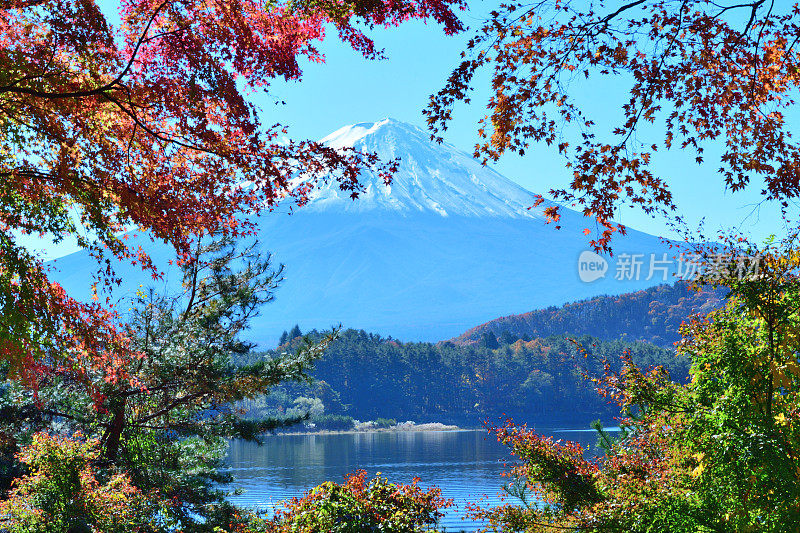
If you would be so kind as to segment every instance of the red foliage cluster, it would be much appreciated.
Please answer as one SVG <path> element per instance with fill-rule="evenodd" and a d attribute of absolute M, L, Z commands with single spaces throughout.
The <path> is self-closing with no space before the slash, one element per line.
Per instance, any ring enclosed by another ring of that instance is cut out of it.
<path fill-rule="evenodd" d="M 549 504 L 557 504 L 572 509 L 578 502 L 598 499 L 592 478 L 598 470 L 596 461 L 584 459 L 584 449 L 580 444 L 568 441 L 555 440 L 551 437 L 547 437 L 527 429 L 526 425 L 518 426 L 508 419 L 503 426 L 490 428 L 497 436 L 498 441 L 511 449 L 511 453 L 524 462 L 512 468 L 506 475 L 537 481 L 536 485 L 530 484 L 529 488 L 543 501 Z"/>
<path fill-rule="evenodd" d="M 459 0 L 306 1 L 285 3 L 256 0 L 121 0 L 119 25 L 111 25 L 94 0 L 9 0 L 0 5 L 0 199 L 0 303 L 4 318 L 0 328 L 2 356 L 31 370 L 33 361 L 59 359 L 68 354 L 86 355 L 95 365 L 114 366 L 127 349 L 126 335 L 114 326 L 116 311 L 111 303 L 89 305 L 77 302 L 48 280 L 46 266 L 17 243 L 19 233 L 71 237 L 92 251 L 102 266 L 93 287 L 112 286 L 117 280 L 112 268 L 115 261 L 130 261 L 160 275 L 143 248 L 129 247 L 120 232 L 139 229 L 174 246 L 180 261 L 192 261 L 193 242 L 207 234 L 244 235 L 254 230 L 249 216 L 290 198 L 302 205 L 318 181 L 335 180 L 355 197 L 362 191 L 359 176 L 364 168 L 376 168 L 388 180 L 396 164 L 378 161 L 374 154 L 335 150 L 312 141 L 279 141 L 287 130 L 279 124 L 265 125 L 249 93 L 266 90 L 273 79 L 300 80 L 302 60 L 321 62 L 324 58 L 315 46 L 331 24 L 342 39 L 369 59 L 380 54 L 374 43 L 357 26 L 393 26 L 409 19 L 434 19 L 448 35 L 463 29 L 451 8 L 464 6 Z"/>
<path fill-rule="evenodd" d="M 688 158 L 702 165 L 707 146 L 720 147 L 719 161 L 711 164 L 732 192 L 761 182 L 764 197 L 785 206 L 800 195 L 798 163 L 800 147 L 792 135 L 790 115 L 800 88 L 800 51 L 795 37 L 800 29 L 800 7 L 796 4 L 758 0 L 724 3 L 701 0 L 639 0 L 627 2 L 544 0 L 529 4 L 503 3 L 468 43 L 462 63 L 453 71 L 444 88 L 431 98 L 428 121 L 435 135 L 446 128 L 456 102 L 470 100 L 476 73 L 484 68 L 491 71 L 491 95 L 487 103 L 488 113 L 480 122 L 478 131 L 484 141 L 476 146 L 475 155 L 494 161 L 507 151 L 525 153 L 535 142 L 556 146 L 572 173 L 568 187 L 549 191 L 553 198 L 578 207 L 600 230 L 591 243 L 597 250 L 609 250 L 613 235 L 626 229 L 613 218 L 621 205 L 635 206 L 648 214 L 672 216 L 676 208 L 669 184 L 674 177 L 662 173 L 653 165 L 657 152 L 674 149 L 685 151 Z M 573 89 L 579 84 L 596 88 L 605 80 L 613 80 L 615 93 L 623 95 L 616 117 L 609 121 L 607 108 L 599 115 L 596 101 Z M 559 221 L 559 207 L 553 205 L 544 211 L 551 221 Z"/>
<path fill-rule="evenodd" d="M 314 533 L 320 531 L 347 533 L 362 531 L 384 531 L 388 533 L 403 533 L 417 531 L 429 531 L 443 515 L 440 509 L 452 506 L 452 500 L 443 498 L 440 489 L 434 487 L 425 491 L 418 487 L 419 478 L 415 478 L 410 485 L 390 483 L 379 474 L 368 482 L 365 471 L 360 470 L 348 476 L 343 484 L 327 482 L 309 491 L 301 498 L 295 497 L 285 503 L 286 509 L 280 509 L 269 523 L 269 531 L 292 533 Z"/>

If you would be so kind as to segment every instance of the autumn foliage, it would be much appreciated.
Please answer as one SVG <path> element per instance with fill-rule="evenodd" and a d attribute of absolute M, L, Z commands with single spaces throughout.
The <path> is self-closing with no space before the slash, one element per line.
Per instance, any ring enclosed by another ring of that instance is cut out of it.
<path fill-rule="evenodd" d="M 100 455 L 97 440 L 86 439 L 79 433 L 67 439 L 39 433 L 34 436 L 31 444 L 19 454 L 19 460 L 28 467 L 31 473 L 16 480 L 8 498 L 0 502 L 0 513 L 4 529 L 13 533 L 54 533 L 68 531 L 101 531 L 105 533 L 150 531 L 160 503 L 156 494 L 145 494 L 131 484 L 129 476 L 123 473 L 113 473 L 105 479 L 99 479 L 94 463 Z"/>
<path fill-rule="evenodd" d="M 476 515 L 488 519 L 492 531 L 623 530 L 635 532 L 761 531 L 795 531 L 800 517 L 800 368 L 799 362 L 800 288 L 797 277 L 798 255 L 796 248 L 772 244 L 759 249 L 740 243 L 740 249 L 763 256 L 762 273 L 755 279 L 725 279 L 729 295 L 726 307 L 688 321 L 683 327 L 679 351 L 691 357 L 691 382 L 683 385 L 671 381 L 664 368 L 641 369 L 624 353 L 620 370 L 614 371 L 608 363 L 603 375 L 593 378 L 600 393 L 620 407 L 619 433 L 615 434 L 596 425 L 603 454 L 592 456 L 575 443 L 554 442 L 511 422 L 493 431 L 522 463 L 511 471 L 510 492 L 523 502 L 492 509 L 476 509 Z"/>
<path fill-rule="evenodd" d="M 409 485 L 391 483 L 379 473 L 369 481 L 365 471 L 361 470 L 348 476 L 343 484 L 327 482 L 310 490 L 301 498 L 293 498 L 285 503 L 285 509 L 279 509 L 275 517 L 264 525 L 265 531 L 280 533 L 315 533 L 324 531 L 334 533 L 353 533 L 365 531 L 382 531 L 396 533 L 430 531 L 444 514 L 440 510 L 451 505 L 453 501 L 442 498 L 439 488 L 423 490 L 418 485 L 418 477 Z"/>
<path fill-rule="evenodd" d="M 360 151 L 331 149 L 316 142 L 287 139 L 287 128 L 273 123 L 255 101 L 277 81 L 299 82 L 304 62 L 323 62 L 318 45 L 331 31 L 367 59 L 381 57 L 380 48 L 363 32 L 370 28 L 395 26 L 409 19 L 431 20 L 451 34 L 463 29 L 453 10 L 464 7 L 459 0 L 293 1 L 122 0 L 99 5 L 92 0 L 11 0 L 0 3 L 0 350 L 3 493 L 2 527 L 16 532 L 206 530 L 244 520 L 219 489 L 230 479 L 221 470 L 226 438 L 257 438 L 262 432 L 297 420 L 250 420 L 232 406 L 236 401 L 262 394 L 281 380 L 305 379 L 309 364 L 324 348 L 325 342 L 241 367 L 231 360 L 252 347 L 238 337 L 260 305 L 270 301 L 281 272 L 256 255 L 252 241 L 245 252 L 235 252 L 237 244 L 255 231 L 255 216 L 280 204 L 303 205 L 316 185 L 332 180 L 355 198 L 361 192 L 360 171 L 373 168 L 389 182 L 396 163 Z M 161 273 L 143 247 L 129 244 L 130 231 L 170 244 L 184 276 L 184 294 L 163 295 L 143 289 L 125 309 L 110 292 L 119 281 L 114 265 L 129 261 L 160 279 Z M 21 244 L 28 235 L 75 241 L 98 261 L 98 271 L 85 273 L 95 295 L 91 302 L 78 301 L 50 279 L 50 267 Z"/>
<path fill-rule="evenodd" d="M 435 137 L 446 128 L 457 102 L 469 102 L 479 71 L 491 71 L 491 95 L 487 103 L 488 114 L 481 120 L 475 156 L 494 161 L 507 152 L 525 153 L 538 143 L 556 146 L 573 175 L 568 187 L 549 191 L 554 198 L 577 207 L 601 226 L 591 245 L 608 251 L 614 232 L 625 232 L 625 226 L 613 220 L 616 208 L 628 204 L 651 214 L 674 216 L 675 207 L 670 185 L 676 177 L 660 172 L 653 162 L 658 152 L 681 150 L 682 156 L 703 164 L 707 147 L 721 155 L 708 162 L 731 191 L 760 186 L 764 199 L 777 201 L 784 208 L 799 195 L 798 168 L 800 146 L 792 135 L 792 112 L 800 83 L 800 53 L 796 37 L 800 28 L 800 9 L 797 4 L 759 0 L 721 3 L 704 0 L 638 0 L 625 2 L 548 0 L 527 4 L 503 3 L 469 41 L 461 63 L 451 74 L 444 88 L 431 98 L 427 118 Z M 612 80 L 614 92 L 622 97 L 617 110 L 609 110 L 585 98 L 603 86 L 604 80 Z M 545 209 L 551 220 L 559 221 L 559 207 Z"/>
<path fill-rule="evenodd" d="M 192 242 L 207 234 L 234 236 L 250 233 L 253 224 L 245 215 L 272 208 L 283 199 L 302 203 L 319 180 L 338 180 L 340 187 L 358 196 L 360 169 L 375 167 L 389 179 L 394 164 L 378 162 L 373 154 L 332 150 L 312 141 L 281 141 L 285 128 L 269 122 L 250 96 L 267 90 L 274 79 L 300 80 L 302 61 L 321 62 L 324 58 L 315 45 L 331 30 L 367 58 L 380 56 L 380 49 L 358 28 L 396 25 L 410 18 L 434 20 L 449 34 L 461 30 L 451 0 L 351 2 L 305 1 L 284 3 L 249 0 L 219 2 L 200 0 L 126 0 L 106 8 L 119 11 L 116 22 L 92 0 L 9 0 L 0 5 L 0 243 L 0 352 L 24 373 L 69 355 L 110 367 L 122 367 L 131 356 L 125 331 L 114 326 L 118 310 L 102 297 L 104 287 L 115 285 L 114 261 L 131 261 L 159 275 L 144 249 L 127 245 L 123 231 L 138 230 L 174 246 L 180 261 L 192 261 Z M 92 304 L 78 302 L 49 280 L 46 266 L 19 244 L 23 234 L 48 235 L 56 240 L 75 239 L 101 262 L 93 284 L 99 300 Z M 289 181 L 301 175 L 305 180 L 300 186 Z"/>

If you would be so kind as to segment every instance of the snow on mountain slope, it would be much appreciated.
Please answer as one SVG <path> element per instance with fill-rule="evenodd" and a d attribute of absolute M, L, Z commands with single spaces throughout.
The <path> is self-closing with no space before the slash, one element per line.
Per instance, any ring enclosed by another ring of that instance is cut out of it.
<path fill-rule="evenodd" d="M 259 220 L 259 245 L 273 253 L 274 262 L 286 264 L 285 279 L 277 291 L 275 301 L 265 306 L 249 332 L 250 339 L 270 346 L 283 331 L 298 322 L 303 330 L 340 324 L 410 340 L 443 340 L 497 317 L 603 294 L 621 294 L 664 282 L 660 276 L 650 276 L 644 263 L 636 280 L 615 280 L 615 259 L 609 260 L 608 274 L 587 284 L 578 277 L 578 256 L 587 249 L 586 220 L 580 213 L 564 209 L 559 230 L 545 223 L 540 210 L 528 210 L 536 196 L 451 146 L 433 144 L 421 129 L 391 119 L 344 127 L 323 139 L 329 146 L 374 150 L 384 159 L 401 157 L 400 167 L 390 188 L 383 185 L 376 176 L 364 176 L 368 191 L 355 201 L 332 184 L 315 192 L 310 203 L 291 215 L 277 212 L 264 214 Z M 88 295 L 91 261 L 84 251 L 57 260 L 59 278 L 71 293 Z M 617 261 L 625 254 L 670 253 L 657 237 L 631 230 L 614 242 Z M 118 271 L 125 282 L 116 295 L 132 295 L 140 284 L 153 284 L 146 275 L 124 264 Z M 167 246 L 147 244 L 157 263 L 165 265 L 171 255 Z M 157 290 L 177 287 L 174 274 L 166 284 L 160 281 Z"/>
<path fill-rule="evenodd" d="M 536 201 L 533 194 L 493 170 L 483 166 L 469 155 L 446 143 L 434 144 L 429 139 L 429 135 L 418 127 L 389 118 L 373 123 L 363 123 L 346 126 L 320 140 L 333 148 L 350 148 L 378 153 L 383 161 L 401 157 L 400 168 L 391 185 L 386 185 L 375 173 L 363 177 L 368 189 L 354 203 L 347 192 L 340 191 L 334 182 L 316 191 L 308 211 L 358 211 L 387 210 L 410 216 L 416 213 L 432 212 L 442 216 L 533 218 L 540 217 L 540 211 L 527 210 Z"/>

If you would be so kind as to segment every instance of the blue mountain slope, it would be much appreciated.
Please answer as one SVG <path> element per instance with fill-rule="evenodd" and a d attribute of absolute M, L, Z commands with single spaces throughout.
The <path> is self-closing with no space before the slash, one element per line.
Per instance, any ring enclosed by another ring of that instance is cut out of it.
<path fill-rule="evenodd" d="M 597 295 L 628 292 L 661 283 L 661 275 L 646 281 L 648 254 L 668 252 L 658 238 L 632 230 L 614 243 L 618 259 L 625 252 L 647 254 L 640 281 L 616 281 L 613 260 L 605 277 L 587 284 L 578 279 L 578 256 L 587 248 L 586 219 L 576 212 L 565 210 L 559 231 L 546 224 L 540 210 L 527 210 L 534 201 L 534 195 L 452 147 L 430 143 L 425 133 L 413 126 L 386 119 L 379 122 L 345 127 L 325 139 L 331 146 L 375 150 L 385 159 L 401 157 L 401 167 L 391 187 L 386 187 L 374 176 L 365 176 L 368 191 L 356 202 L 333 186 L 322 187 L 307 206 L 292 214 L 270 213 L 259 219 L 261 247 L 272 252 L 275 261 L 286 264 L 285 280 L 278 291 L 276 301 L 266 306 L 249 333 L 253 341 L 272 345 L 283 330 L 298 322 L 303 329 L 324 328 L 338 323 L 410 340 L 442 340 L 496 317 Z M 59 278 L 68 290 L 88 296 L 88 276 L 92 266 L 84 251 L 57 260 Z M 115 295 L 133 294 L 140 284 L 152 284 L 148 277 L 130 266 L 121 266 L 123 285 Z M 165 265 L 171 253 L 164 245 L 147 245 L 158 262 Z M 175 286 L 174 275 L 156 287 Z"/>

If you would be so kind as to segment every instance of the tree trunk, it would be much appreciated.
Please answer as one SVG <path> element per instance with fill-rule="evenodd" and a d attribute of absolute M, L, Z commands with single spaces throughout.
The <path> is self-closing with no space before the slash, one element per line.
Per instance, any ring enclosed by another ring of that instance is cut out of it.
<path fill-rule="evenodd" d="M 105 450 L 106 458 L 111 461 L 116 461 L 119 451 L 121 436 L 125 426 L 125 414 L 126 400 L 122 399 L 116 402 L 112 410 L 112 419 L 111 424 L 107 431 L 107 436 Z"/>

